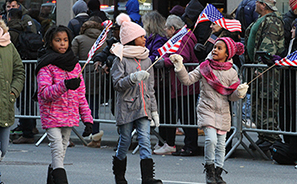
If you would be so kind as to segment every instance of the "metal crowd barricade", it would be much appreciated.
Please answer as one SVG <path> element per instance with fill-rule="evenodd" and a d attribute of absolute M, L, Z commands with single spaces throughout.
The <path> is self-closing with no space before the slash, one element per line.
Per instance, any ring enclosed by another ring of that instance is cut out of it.
<path fill-rule="evenodd" d="M 172 75 L 176 77 L 171 78 L 171 72 L 167 69 L 157 69 L 151 68 L 155 70 L 155 92 L 158 105 L 158 111 L 163 113 L 164 115 L 160 117 L 160 126 L 165 127 L 178 128 L 176 127 L 189 128 L 198 128 L 197 121 L 196 110 L 198 94 L 199 83 L 195 83 L 191 87 L 180 84 L 175 74 Z M 92 110 L 92 115 L 94 119 L 94 122 L 115 124 L 116 122 L 114 114 L 116 113 L 116 93 L 112 86 L 111 76 L 99 70 L 99 72 L 94 72 L 94 67 L 91 60 L 82 73 L 84 77 L 86 88 L 86 97 L 90 107 Z M 36 60 L 27 60 L 23 62 L 25 67 L 27 79 L 23 90 L 22 94 L 18 100 L 24 102 L 24 104 L 17 105 L 18 109 L 22 109 L 20 105 L 29 110 L 23 111 L 18 110 L 21 113 L 16 113 L 15 118 L 31 118 L 40 119 L 38 104 L 37 102 L 33 102 L 31 97 L 37 88 L 36 77 L 34 74 L 34 70 L 36 67 Z M 227 142 L 228 145 L 238 132 L 236 127 L 237 123 L 236 122 L 238 103 L 234 102 L 232 105 L 232 127 L 233 133 Z M 186 68 L 190 71 L 197 67 L 198 63 L 185 63 Z M 36 144 L 37 147 L 47 135 L 45 133 Z M 172 98 L 175 93 L 180 93 L 183 98 Z M 79 135 L 74 128 L 74 131 L 84 144 L 86 144 L 85 140 Z M 85 65 L 85 61 L 80 61 L 81 66 Z M 175 89 L 172 89 L 171 84 L 175 84 Z M 154 135 L 161 139 L 155 131 Z M 25 105 L 33 103 L 34 105 L 31 106 Z"/>
<path fill-rule="evenodd" d="M 297 94 L 296 82 L 297 72 L 296 68 L 280 67 L 274 67 L 250 84 L 248 93 L 250 96 L 250 100 L 246 98 L 240 102 L 237 114 L 238 127 L 240 127 L 239 143 L 252 155 L 254 155 L 247 146 L 242 142 L 243 136 L 251 143 L 264 159 L 269 159 L 265 153 L 257 146 L 250 136 L 248 132 L 256 132 L 259 134 L 267 134 L 275 137 L 281 135 L 285 136 L 288 135 L 297 135 L 296 128 L 297 122 L 296 118 L 297 110 L 296 98 Z M 241 69 L 241 79 L 248 82 L 269 67 L 267 65 L 257 64 L 244 64 Z M 252 126 L 254 122 L 255 127 Z"/>

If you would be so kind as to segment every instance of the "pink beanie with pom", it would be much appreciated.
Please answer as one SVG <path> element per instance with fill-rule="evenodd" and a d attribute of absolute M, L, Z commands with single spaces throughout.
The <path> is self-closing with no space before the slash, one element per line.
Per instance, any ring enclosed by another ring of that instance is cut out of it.
<path fill-rule="evenodd" d="M 228 60 L 234 56 L 235 54 L 238 55 L 242 55 L 244 52 L 244 46 L 243 44 L 239 42 L 235 42 L 234 40 L 229 37 L 223 37 L 216 39 L 215 43 L 216 42 L 220 40 L 223 41 L 226 45 L 227 46 L 228 56 L 227 60 Z"/>
<path fill-rule="evenodd" d="M 116 21 L 121 27 L 120 28 L 120 40 L 123 45 L 124 45 L 132 41 L 141 36 L 147 35 L 144 29 L 136 23 L 130 21 L 132 20 L 130 18 L 127 14 L 123 13 L 122 13 L 117 16 Z"/>

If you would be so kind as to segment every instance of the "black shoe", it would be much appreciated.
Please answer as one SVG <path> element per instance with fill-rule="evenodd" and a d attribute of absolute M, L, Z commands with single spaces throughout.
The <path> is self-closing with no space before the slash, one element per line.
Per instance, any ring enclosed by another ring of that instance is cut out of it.
<path fill-rule="evenodd" d="M 265 141 L 261 139 L 259 139 L 254 143 L 257 145 L 259 145 L 263 143 Z M 250 149 L 255 150 L 257 149 L 251 144 L 249 146 Z"/>
<path fill-rule="evenodd" d="M 264 151 L 268 151 L 269 149 L 272 145 L 272 143 L 267 141 L 264 141 L 264 142 L 258 145 L 261 150 Z"/>
<path fill-rule="evenodd" d="M 180 153 L 180 156 L 198 156 L 198 151 L 192 151 L 187 149 L 187 150 L 184 151 Z"/>
<path fill-rule="evenodd" d="M 176 152 L 171 153 L 171 155 L 176 156 L 181 156 L 181 153 L 185 151 L 184 149 L 179 149 L 181 150 L 177 150 Z"/>

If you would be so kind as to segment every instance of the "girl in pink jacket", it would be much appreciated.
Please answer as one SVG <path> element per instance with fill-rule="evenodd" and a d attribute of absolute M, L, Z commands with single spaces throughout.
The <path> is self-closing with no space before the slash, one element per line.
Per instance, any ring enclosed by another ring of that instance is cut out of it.
<path fill-rule="evenodd" d="M 243 44 L 234 42 L 230 37 L 221 37 L 216 40 L 212 52 L 211 50 L 212 59 L 208 59 L 200 64 L 196 69 L 188 73 L 182 63 L 183 59 L 180 55 L 175 54 L 170 56 L 170 59 L 173 63 L 178 77 L 181 82 L 186 85 L 190 85 L 200 80 L 200 99 L 197 108 L 198 126 L 204 129 L 205 137 L 205 144 L 204 153 L 206 176 L 206 184 L 214 184 L 218 183 L 223 184 L 227 183 L 220 177 L 223 170 L 225 151 L 225 145 L 226 133 L 230 130 L 231 124 L 231 118 L 229 105 L 229 101 L 236 101 L 245 96 L 249 86 L 245 83 L 241 85 L 236 70 L 232 68 L 233 63 L 232 58 L 235 54 L 239 55 L 243 54 L 244 48 Z"/>
<path fill-rule="evenodd" d="M 38 60 L 36 71 L 38 87 L 38 100 L 42 125 L 43 129 L 46 129 L 48 139 L 49 139 L 51 147 L 52 161 L 48 169 L 48 174 L 47 183 L 68 183 L 66 174 L 63 163 L 67 146 L 71 132 L 73 126 L 79 126 L 79 120 L 80 116 L 86 127 L 85 131 L 92 132 L 92 126 L 93 120 L 85 95 L 85 87 L 82 75 L 78 76 L 81 70 L 81 68 L 77 59 L 71 49 L 71 32 L 67 27 L 61 25 L 52 27 L 45 33 L 45 49 L 42 56 Z"/>

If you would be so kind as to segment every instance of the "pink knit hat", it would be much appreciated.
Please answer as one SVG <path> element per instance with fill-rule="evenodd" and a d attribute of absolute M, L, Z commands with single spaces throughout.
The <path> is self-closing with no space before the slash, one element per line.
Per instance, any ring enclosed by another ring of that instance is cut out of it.
<path fill-rule="evenodd" d="M 292 11 L 294 11 L 297 7 L 297 0 L 289 0 L 289 4 Z"/>
<path fill-rule="evenodd" d="M 234 56 L 235 54 L 238 55 L 242 55 L 244 52 L 244 46 L 243 44 L 239 42 L 235 42 L 234 40 L 229 37 L 220 37 L 222 38 L 217 38 L 215 42 L 215 43 L 220 40 L 224 42 L 226 44 L 227 48 L 228 56 L 227 60 L 228 60 Z"/>
<path fill-rule="evenodd" d="M 116 21 L 121 27 L 120 28 L 120 40 L 123 45 L 124 45 L 132 41 L 141 36 L 146 35 L 146 33 L 144 29 L 139 25 L 131 21 L 130 17 L 127 14 L 123 13 L 122 13 L 117 16 Z"/>

